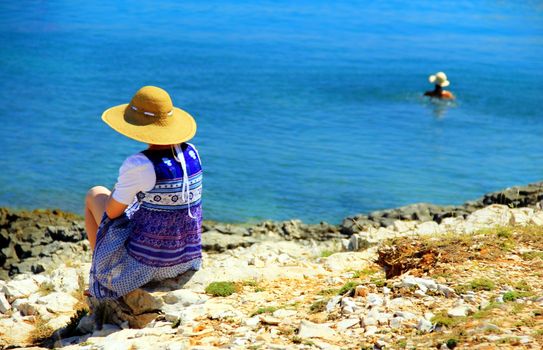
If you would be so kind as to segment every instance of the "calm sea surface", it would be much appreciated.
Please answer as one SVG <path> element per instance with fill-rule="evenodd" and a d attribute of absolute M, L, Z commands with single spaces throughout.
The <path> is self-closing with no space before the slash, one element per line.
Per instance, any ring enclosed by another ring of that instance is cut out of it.
<path fill-rule="evenodd" d="M 55 207 L 82 213 L 85 190 L 98 183 L 112 187 L 123 159 L 142 149 L 142 145 L 116 134 L 99 120 L 102 110 L 128 101 L 141 85 L 158 85 L 170 92 L 175 104 L 194 115 L 200 128 L 193 142 L 198 146 L 206 169 L 204 205 L 207 219 L 234 221 L 299 218 L 309 222 L 327 221 L 337 223 L 347 215 L 423 201 L 453 205 L 501 188 L 543 179 L 543 4 L 539 1 L 383 1 L 310 1 L 291 2 L 155 1 L 111 1 L 107 4 L 91 1 L 1 1 L 0 12 L 0 205 L 23 208 Z M 420 97 L 423 91 L 431 88 L 426 76 L 440 70 L 446 71 L 457 99 L 455 104 L 432 103 Z"/>

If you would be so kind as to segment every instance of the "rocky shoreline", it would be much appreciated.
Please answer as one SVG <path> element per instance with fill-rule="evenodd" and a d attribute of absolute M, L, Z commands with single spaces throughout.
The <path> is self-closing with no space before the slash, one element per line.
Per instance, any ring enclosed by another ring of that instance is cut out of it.
<path fill-rule="evenodd" d="M 442 206 L 425 203 L 419 203 L 392 209 L 376 211 L 366 214 L 359 214 L 347 217 L 338 225 L 333 225 L 323 222 L 319 224 L 306 224 L 298 220 L 292 220 L 280 222 L 266 221 L 254 225 L 232 224 L 205 222 L 203 226 L 203 250 L 210 252 L 221 252 L 239 247 L 247 247 L 261 240 L 304 240 L 325 241 L 350 237 L 354 234 L 372 229 L 391 227 L 395 221 L 435 222 L 439 224 L 446 218 L 465 218 L 470 214 L 491 204 L 501 204 L 513 208 L 527 207 L 534 208 L 543 200 L 543 181 L 523 186 L 517 186 L 486 194 L 479 199 L 457 206 Z M 7 279 L 19 273 L 39 273 L 45 271 L 47 266 L 57 266 L 64 258 L 89 257 L 89 246 L 85 239 L 84 224 L 83 219 L 77 215 L 55 210 L 14 211 L 7 208 L 0 208 L 0 279 Z"/>
<path fill-rule="evenodd" d="M 299 221 L 265 222 L 250 226 L 205 222 L 203 238 L 203 265 L 200 270 L 142 288 L 120 308 L 90 313 L 84 296 L 90 265 L 90 250 L 85 239 L 81 218 L 58 211 L 13 212 L 7 209 L 0 209 L 3 276 L 0 280 L 0 349 L 16 348 L 115 349 L 213 350 L 226 349 L 321 350 L 366 349 L 540 349 L 543 345 L 543 211 L 539 206 L 539 186 L 534 184 L 485 195 L 481 200 L 457 207 L 443 207 L 421 204 L 347 218 L 349 222 L 362 220 L 355 225 L 308 225 Z"/>

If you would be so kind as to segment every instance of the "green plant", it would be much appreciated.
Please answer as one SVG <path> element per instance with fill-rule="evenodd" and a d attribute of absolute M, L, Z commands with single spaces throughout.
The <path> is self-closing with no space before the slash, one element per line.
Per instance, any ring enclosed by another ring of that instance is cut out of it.
<path fill-rule="evenodd" d="M 342 286 L 337 293 L 339 295 L 343 295 L 354 288 L 360 284 L 352 281 L 349 281 Z"/>
<path fill-rule="evenodd" d="M 531 291 L 532 289 L 532 287 L 524 280 L 522 280 L 520 281 L 514 285 L 514 288 L 521 291 Z"/>
<path fill-rule="evenodd" d="M 497 228 L 496 229 L 496 235 L 500 238 L 504 238 L 508 239 L 512 237 L 513 236 L 513 232 L 511 228 L 509 227 L 499 227 Z"/>
<path fill-rule="evenodd" d="M 339 290 L 340 289 L 334 288 L 327 288 L 329 289 L 324 289 L 318 292 L 317 294 L 319 295 L 330 296 L 338 294 Z"/>
<path fill-rule="evenodd" d="M 514 301 L 520 298 L 525 297 L 532 295 L 533 294 L 529 292 L 515 291 L 509 291 L 504 294 L 503 297 L 504 302 L 509 302 Z"/>
<path fill-rule="evenodd" d="M 432 317 L 431 322 L 438 326 L 452 327 L 464 321 L 465 317 L 454 317 L 454 318 L 447 315 L 446 313 L 442 312 Z"/>
<path fill-rule="evenodd" d="M 256 287 L 258 286 L 258 281 L 253 279 L 249 280 L 244 280 L 242 283 L 243 286 L 247 286 Z"/>
<path fill-rule="evenodd" d="M 458 340 L 454 338 L 453 338 L 446 340 L 446 344 L 449 349 L 454 349 L 458 344 Z"/>
<path fill-rule="evenodd" d="M 400 340 L 400 342 L 399 340 L 397 344 L 398 346 L 398 347 L 402 348 L 406 348 L 407 346 L 407 341 L 405 340 Z"/>
<path fill-rule="evenodd" d="M 279 307 L 275 307 L 269 306 L 267 307 L 262 307 L 258 309 L 250 315 L 252 316 L 250 317 L 257 315 L 265 313 L 272 313 L 277 310 L 279 309 Z"/>
<path fill-rule="evenodd" d="M 319 300 L 310 305 L 310 312 L 312 313 L 316 313 L 324 311 L 328 302 L 328 299 L 322 299 L 324 300 Z"/>
<path fill-rule="evenodd" d="M 321 257 L 323 257 L 323 258 L 331 256 L 333 253 L 334 255 L 334 252 L 330 250 L 323 250 L 321 253 Z"/>
<path fill-rule="evenodd" d="M 234 283 L 232 282 L 220 281 L 222 282 L 213 282 L 208 285 L 205 290 L 206 293 L 215 296 L 221 296 L 223 297 L 231 295 L 237 291 L 237 289 Z"/>
<path fill-rule="evenodd" d="M 475 291 L 485 290 L 490 291 L 494 289 L 495 285 L 493 281 L 487 278 L 478 278 L 480 279 L 475 279 L 470 282 L 470 288 Z"/>
<path fill-rule="evenodd" d="M 521 254 L 522 258 L 525 260 L 543 259 L 543 251 L 529 251 Z"/>

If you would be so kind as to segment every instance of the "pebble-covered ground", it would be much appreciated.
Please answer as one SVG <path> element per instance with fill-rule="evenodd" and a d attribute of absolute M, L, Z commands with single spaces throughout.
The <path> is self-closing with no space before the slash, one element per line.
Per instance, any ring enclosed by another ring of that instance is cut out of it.
<path fill-rule="evenodd" d="M 93 329 L 93 318 L 85 314 L 85 300 L 82 295 L 89 270 L 88 255 L 80 261 L 65 261 L 63 265 L 38 275 L 18 275 L 10 281 L 0 281 L 0 347 L 46 346 L 69 349 L 416 349 L 542 349 L 543 342 L 543 211 L 528 209 L 510 209 L 505 206 L 493 205 L 473 213 L 466 219 L 455 218 L 441 223 L 397 222 L 386 228 L 358 232 L 348 239 L 317 242 L 301 240 L 284 241 L 275 236 L 217 254 L 205 254 L 204 267 L 189 278 L 179 278 L 147 287 L 161 314 L 140 330 L 105 323 L 101 330 Z"/>

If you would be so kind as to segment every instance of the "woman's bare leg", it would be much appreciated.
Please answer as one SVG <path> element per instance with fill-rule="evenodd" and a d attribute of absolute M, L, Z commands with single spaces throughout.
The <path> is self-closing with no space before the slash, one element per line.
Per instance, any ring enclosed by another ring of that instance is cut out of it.
<path fill-rule="evenodd" d="M 106 204 L 112 191 L 102 186 L 96 186 L 88 190 L 85 201 L 85 222 L 88 239 L 92 250 L 94 250 L 96 239 L 97 230 L 105 211 Z"/>

